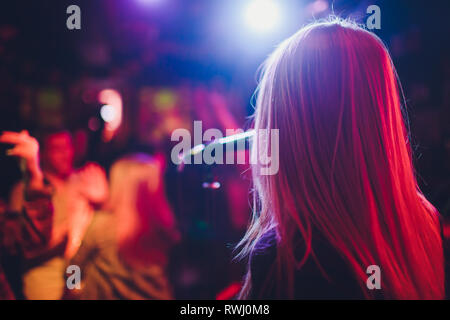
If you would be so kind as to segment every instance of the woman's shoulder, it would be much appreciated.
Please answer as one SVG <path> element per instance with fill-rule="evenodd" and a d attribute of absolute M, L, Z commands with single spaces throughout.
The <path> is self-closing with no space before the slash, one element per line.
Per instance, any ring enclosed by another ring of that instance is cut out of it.
<path fill-rule="evenodd" d="M 314 257 L 309 256 L 301 268 L 294 270 L 294 298 L 344 298 L 361 297 L 361 290 L 350 270 L 345 262 L 340 256 L 335 249 L 322 238 L 316 234 L 314 244 Z M 276 278 L 279 274 L 279 270 L 276 263 L 277 259 L 277 251 L 281 249 L 284 244 L 279 240 L 275 228 L 264 233 L 255 245 L 250 255 L 250 259 L 251 291 L 250 298 L 264 299 L 279 298 L 278 293 L 278 284 Z M 297 258 L 302 257 L 305 251 L 304 242 L 297 238 L 295 252 Z"/>

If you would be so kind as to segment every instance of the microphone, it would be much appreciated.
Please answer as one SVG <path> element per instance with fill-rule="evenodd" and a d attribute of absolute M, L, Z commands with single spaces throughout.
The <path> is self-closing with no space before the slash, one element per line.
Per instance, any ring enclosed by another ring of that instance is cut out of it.
<path fill-rule="evenodd" d="M 191 157 L 201 153 L 207 148 L 213 148 L 219 145 L 225 146 L 229 144 L 233 144 L 240 141 L 250 141 L 254 135 L 254 129 L 246 131 L 217 139 L 216 139 L 207 144 L 199 144 L 195 146 L 186 152 L 179 155 L 180 162 L 178 166 L 178 171 L 182 171 L 187 160 Z M 237 146 L 236 151 L 243 150 L 247 149 L 248 143 L 238 143 Z M 234 147 L 233 150 L 234 153 Z"/>

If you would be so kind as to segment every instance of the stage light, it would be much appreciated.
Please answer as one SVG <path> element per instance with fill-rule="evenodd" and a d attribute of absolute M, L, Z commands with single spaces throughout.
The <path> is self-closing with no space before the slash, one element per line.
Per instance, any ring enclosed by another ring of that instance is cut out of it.
<path fill-rule="evenodd" d="M 110 105 L 104 105 L 101 107 L 100 114 L 101 116 L 104 121 L 108 123 L 113 122 L 116 117 L 117 116 L 114 107 Z"/>
<path fill-rule="evenodd" d="M 160 3 L 163 0 L 136 0 L 140 3 L 144 5 L 152 5 Z"/>
<path fill-rule="evenodd" d="M 280 8 L 277 3 L 273 0 L 252 0 L 247 6 L 245 10 L 244 15 L 247 24 L 253 31 L 260 32 L 266 32 L 274 30 L 278 26 L 280 19 L 281 11 L 280 13 Z"/>
<path fill-rule="evenodd" d="M 202 183 L 202 187 L 205 189 L 211 189 L 216 190 L 220 188 L 221 186 L 220 182 L 214 181 L 216 182 L 204 182 Z"/>
<path fill-rule="evenodd" d="M 122 123 L 122 119 L 123 105 L 121 94 L 117 90 L 111 89 L 105 89 L 99 92 L 98 101 L 103 105 L 100 111 L 100 115 L 105 122 L 105 127 L 103 133 L 103 137 L 104 141 L 110 141 L 113 137 Z"/>

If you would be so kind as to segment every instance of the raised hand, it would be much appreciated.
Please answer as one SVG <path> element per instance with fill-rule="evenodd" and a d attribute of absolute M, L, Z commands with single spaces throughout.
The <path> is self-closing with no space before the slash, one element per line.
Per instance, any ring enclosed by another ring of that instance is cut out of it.
<path fill-rule="evenodd" d="M 7 150 L 7 155 L 19 157 L 21 160 L 21 168 L 30 174 L 29 186 L 34 189 L 38 189 L 43 187 L 43 175 L 39 163 L 39 145 L 36 139 L 29 135 L 28 131 L 24 130 L 20 132 L 5 131 L 0 136 L 0 143 L 12 144 L 13 148 Z"/>
<path fill-rule="evenodd" d="M 89 162 L 89 163 L 79 170 L 76 177 L 79 183 L 81 189 L 80 190 L 87 199 L 91 202 L 96 204 L 100 204 L 104 202 L 108 195 L 108 183 L 105 171 L 101 166 L 93 162 Z"/>

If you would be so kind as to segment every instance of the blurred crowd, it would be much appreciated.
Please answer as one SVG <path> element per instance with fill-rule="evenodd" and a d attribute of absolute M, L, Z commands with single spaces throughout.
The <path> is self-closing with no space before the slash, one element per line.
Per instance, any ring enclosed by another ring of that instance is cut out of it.
<path fill-rule="evenodd" d="M 79 130 L 89 141 L 82 140 L 82 147 L 70 131 L 63 127 L 35 130 L 33 137 L 26 131 L 3 131 L 0 141 L 5 148 L 7 158 L 16 158 L 20 170 L 19 179 L 10 189 L 8 197 L 3 199 L 0 213 L 2 298 L 37 299 L 151 299 L 232 297 L 239 289 L 239 282 L 244 272 L 243 263 L 233 262 L 233 248 L 246 228 L 250 213 L 249 198 L 250 184 L 244 173 L 249 169 L 242 165 L 224 168 L 190 167 L 181 172 L 170 160 L 170 131 L 183 124 L 180 116 L 171 112 L 170 97 L 166 97 L 167 102 L 158 115 L 155 110 L 140 113 L 140 120 L 153 130 L 142 131 L 142 141 L 126 142 L 135 147 L 111 154 L 102 149 L 108 142 L 97 137 L 94 130 Z M 197 117 L 209 128 L 214 124 L 223 130 L 237 128 L 237 122 L 226 106 L 229 102 L 223 94 L 200 87 L 190 93 L 199 107 Z M 81 288 L 68 289 L 69 266 L 78 266 L 81 271 Z M 86 158 L 88 145 L 95 142 L 96 158 L 109 169 L 109 173 L 99 164 Z M 218 180 L 220 188 L 207 187 Z"/>
<path fill-rule="evenodd" d="M 195 286 L 205 286 L 197 291 L 199 295 L 213 295 L 220 287 L 211 286 L 216 281 L 224 287 L 227 283 L 227 265 L 231 259 L 231 251 L 224 255 L 225 247 L 218 245 L 217 234 L 226 233 L 226 226 L 220 225 L 220 231 L 211 229 L 204 217 L 180 217 L 198 225 L 188 227 L 180 247 L 181 237 L 180 228 L 167 198 L 164 177 L 167 166 L 164 156 L 136 153 L 121 157 L 112 164 L 108 179 L 104 169 L 98 164 L 89 162 L 79 169 L 74 169 L 74 146 L 71 134 L 65 130 L 53 130 L 41 135 L 39 142 L 26 131 L 18 132 L 4 132 L 0 137 L 0 142 L 12 146 L 7 155 L 19 158 L 23 177 L 12 189 L 9 200 L 2 203 L 0 219 L 1 235 L 1 261 L 4 268 L 1 273 L 1 298 L 50 299 L 168 299 L 174 297 L 175 288 L 181 296 L 195 294 Z M 232 222 L 235 230 L 244 229 L 247 221 L 245 215 L 248 203 L 239 201 L 240 195 L 229 194 L 238 200 L 233 202 L 234 216 L 240 212 L 244 217 L 235 217 Z M 67 282 L 71 273 L 67 273 L 67 268 L 72 265 L 78 266 L 82 272 L 82 289 L 68 290 Z M 204 241 L 201 229 L 216 238 L 217 243 Z M 239 187 L 239 183 L 231 183 L 230 190 L 241 191 L 246 195 L 246 188 Z M 222 264 L 222 274 L 206 274 L 217 271 L 210 266 Z M 190 210 L 183 209 L 184 214 L 192 214 Z"/>
<path fill-rule="evenodd" d="M 24 179 L 14 186 L 9 203 L 3 205 L 1 216 L 2 262 L 9 262 L 9 272 L 1 274 L 1 298 L 52 299 L 72 298 L 95 299 L 170 299 L 172 295 L 166 272 L 169 250 L 179 239 L 174 216 L 164 193 L 163 172 L 164 164 L 149 155 L 137 154 L 122 158 L 115 162 L 111 169 L 109 184 L 103 168 L 96 164 L 89 163 L 77 170 L 73 168 L 74 150 L 71 135 L 66 131 L 54 131 L 43 136 L 40 144 L 25 131 L 19 132 L 4 132 L 0 137 L 0 142 L 13 145 L 7 154 L 20 158 Z M 69 265 L 74 265 L 83 271 L 82 280 L 83 287 L 75 292 L 68 291 L 66 270 Z M 11 260 L 17 263 L 12 269 Z"/>

